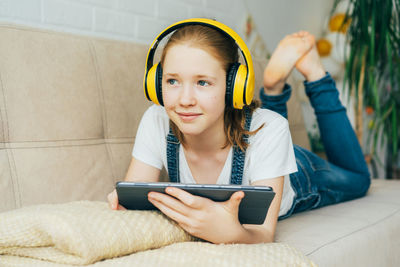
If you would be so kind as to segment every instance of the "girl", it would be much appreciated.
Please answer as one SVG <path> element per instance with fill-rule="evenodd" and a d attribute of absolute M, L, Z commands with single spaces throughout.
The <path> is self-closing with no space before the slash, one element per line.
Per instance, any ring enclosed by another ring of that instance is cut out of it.
<path fill-rule="evenodd" d="M 332 79 L 324 70 L 316 50 L 314 37 L 306 32 L 295 33 L 284 38 L 274 52 L 264 72 L 264 87 L 259 90 L 263 108 L 257 108 L 255 103 L 241 110 L 232 109 L 225 104 L 226 76 L 230 65 L 238 61 L 238 49 L 236 43 L 211 27 L 199 25 L 189 25 L 178 29 L 172 34 L 163 51 L 160 63 L 162 67 L 162 96 L 164 107 L 152 106 L 144 114 L 137 133 L 131 162 L 125 180 L 132 181 L 157 182 L 163 165 L 167 167 L 167 136 L 170 128 L 180 143 L 176 167 L 182 183 L 228 184 L 240 167 L 235 165 L 234 150 L 246 151 L 242 179 L 244 185 L 271 186 L 276 194 L 263 225 L 241 225 L 238 220 L 238 208 L 244 193 L 240 191 L 234 193 L 227 202 L 217 202 L 193 195 L 174 187 L 166 188 L 166 194 L 151 192 L 148 196 L 150 202 L 189 233 L 195 236 L 214 243 L 250 243 L 273 242 L 278 216 L 281 220 L 294 213 L 360 197 L 368 191 L 370 181 L 368 170 L 356 137 L 338 97 L 338 92 Z M 328 159 L 324 160 L 304 149 L 292 144 L 288 125 L 286 104 L 292 90 L 285 82 L 294 66 L 304 75 L 306 91 L 316 114 Z M 115 190 L 107 196 L 112 209 L 124 209 L 119 204 Z M 246 112 L 250 113 L 251 119 L 246 122 Z M 246 131 L 249 121 L 251 127 Z"/>

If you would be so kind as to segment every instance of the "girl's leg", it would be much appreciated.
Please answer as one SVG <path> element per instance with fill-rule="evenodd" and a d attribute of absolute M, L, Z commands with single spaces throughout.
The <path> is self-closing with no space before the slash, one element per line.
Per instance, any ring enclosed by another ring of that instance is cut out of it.
<path fill-rule="evenodd" d="M 305 76 L 306 80 L 304 83 L 308 97 L 316 115 L 321 137 L 326 153 L 329 162 L 344 169 L 352 171 L 357 173 L 369 175 L 362 151 L 353 129 L 346 114 L 346 110 L 339 100 L 339 94 L 334 81 L 329 74 L 326 74 L 319 57 L 315 44 L 296 64 L 297 70 Z"/>
<path fill-rule="evenodd" d="M 263 89 L 260 90 L 260 94 L 259 94 L 261 102 L 261 107 L 265 109 L 269 109 L 278 113 L 287 119 L 288 118 L 287 107 L 287 102 L 290 98 L 292 89 L 290 85 L 286 84 L 285 85 L 281 94 L 273 95 L 267 95 Z"/>
<path fill-rule="evenodd" d="M 305 89 L 316 116 L 322 141 L 324 145 L 325 151 L 329 162 L 344 169 L 369 176 L 368 170 L 359 142 L 346 114 L 346 110 L 341 103 L 339 99 L 339 94 L 334 81 L 328 73 L 324 78 L 313 82 L 305 82 Z"/>
<path fill-rule="evenodd" d="M 292 186 L 297 194 L 292 208 L 284 218 L 293 213 L 356 198 L 365 195 L 370 183 L 368 170 L 357 139 L 347 117 L 345 109 L 341 104 L 338 97 L 338 92 L 331 77 L 325 74 L 314 44 L 314 39 L 307 39 L 309 34 L 300 32 L 300 39 L 312 41 L 311 46 L 295 63 L 296 68 L 304 75 L 309 82 L 305 82 L 306 92 L 315 111 L 321 132 L 321 136 L 329 162 L 322 159 L 313 153 L 295 145 L 294 148 L 299 172 L 290 175 Z M 264 90 L 261 90 L 260 95 L 264 108 L 269 108 L 287 117 L 286 102 L 289 98 L 291 89 L 288 85 L 283 86 L 280 80 L 267 75 L 267 69 L 274 67 L 272 59 L 278 59 L 274 62 L 279 61 L 275 51 L 264 74 Z M 278 87 L 269 86 L 275 90 L 269 92 L 267 85 L 274 85 L 273 80 Z M 293 68 L 288 71 L 282 73 L 287 76 Z M 268 78 L 270 83 L 265 83 Z"/>

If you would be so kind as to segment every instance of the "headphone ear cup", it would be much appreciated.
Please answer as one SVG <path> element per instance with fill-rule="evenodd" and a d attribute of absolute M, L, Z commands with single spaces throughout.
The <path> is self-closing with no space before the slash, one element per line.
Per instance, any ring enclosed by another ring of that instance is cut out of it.
<path fill-rule="evenodd" d="M 246 84 L 247 70 L 246 66 L 242 65 L 239 63 L 235 63 L 231 65 L 227 74 L 226 85 L 226 105 L 227 105 L 236 109 L 242 109 L 245 104 L 246 106 L 246 87 L 245 89 Z"/>
<path fill-rule="evenodd" d="M 233 89 L 234 91 L 234 84 L 237 71 L 240 64 L 238 63 L 233 63 L 229 68 L 226 78 L 226 90 L 225 101 L 226 105 L 230 107 L 234 107 L 234 101 L 233 103 L 234 94 Z"/>
<path fill-rule="evenodd" d="M 147 73 L 145 83 L 145 93 L 147 98 L 154 103 L 159 105 L 163 105 L 161 88 L 162 80 L 162 69 L 159 63 L 157 64 L 152 66 Z"/>
<path fill-rule="evenodd" d="M 160 105 L 164 106 L 163 102 L 162 93 L 162 77 L 163 73 L 162 68 L 160 63 L 157 64 L 156 75 L 156 93 L 158 101 L 160 104 Z"/>
<path fill-rule="evenodd" d="M 239 65 L 237 69 L 235 78 L 233 86 L 233 104 L 234 108 L 238 109 L 242 109 L 244 105 L 248 104 L 248 106 L 251 102 L 251 98 L 249 103 L 248 101 L 247 103 L 246 92 L 247 90 L 246 85 L 247 69 L 245 65 Z"/>

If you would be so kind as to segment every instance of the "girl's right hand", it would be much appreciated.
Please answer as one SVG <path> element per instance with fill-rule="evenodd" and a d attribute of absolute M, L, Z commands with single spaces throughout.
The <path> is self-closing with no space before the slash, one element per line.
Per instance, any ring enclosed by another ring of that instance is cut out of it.
<path fill-rule="evenodd" d="M 116 193 L 116 189 L 114 189 L 110 194 L 109 193 L 107 197 L 109 204 L 110 208 L 114 210 L 125 210 L 127 209 L 120 205 L 119 206 L 117 191 Z"/>

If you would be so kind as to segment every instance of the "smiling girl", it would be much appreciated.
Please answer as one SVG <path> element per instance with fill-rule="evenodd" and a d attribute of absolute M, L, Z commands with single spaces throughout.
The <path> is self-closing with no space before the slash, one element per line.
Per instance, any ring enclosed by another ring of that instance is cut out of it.
<path fill-rule="evenodd" d="M 165 194 L 152 192 L 148 196 L 150 202 L 189 233 L 195 236 L 214 243 L 250 243 L 273 242 L 278 217 L 285 218 L 293 213 L 359 197 L 365 194 L 369 186 L 369 173 L 353 130 L 348 122 L 344 107 L 340 103 L 334 82 L 323 69 L 316 51 L 314 37 L 306 32 L 301 32 L 285 37 L 275 50 L 264 72 L 264 86 L 260 91 L 262 109 L 254 102 L 241 109 L 232 107 L 227 89 L 231 86 L 231 70 L 239 60 L 238 47 L 234 40 L 206 23 L 199 25 L 185 25 L 174 31 L 163 50 L 160 65 L 160 71 L 163 106 L 154 105 L 146 111 L 140 123 L 132 153 L 133 157 L 126 176 L 125 181 L 158 182 L 163 165 L 168 171 L 171 181 L 184 183 L 221 184 L 237 183 L 245 185 L 271 186 L 276 194 L 263 225 L 241 225 L 238 219 L 238 207 L 245 194 L 241 191 L 236 192 L 226 202 L 215 202 L 208 199 L 192 195 L 178 188 L 168 187 Z M 285 82 L 294 66 L 305 76 L 306 91 L 315 110 L 329 161 L 325 161 L 308 151 L 297 146 L 293 146 L 288 125 L 286 103 L 290 96 L 291 88 Z M 119 204 L 115 190 L 107 196 L 112 209 L 124 209 Z"/>

